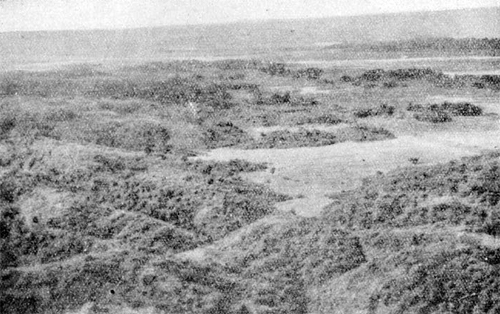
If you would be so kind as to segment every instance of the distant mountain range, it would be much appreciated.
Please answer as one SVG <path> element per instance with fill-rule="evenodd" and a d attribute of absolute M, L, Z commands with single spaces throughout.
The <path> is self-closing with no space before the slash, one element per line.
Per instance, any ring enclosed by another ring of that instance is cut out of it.
<path fill-rule="evenodd" d="M 422 38 L 500 38 L 500 7 L 486 8 L 428 12 L 406 13 L 324 18 L 316 19 L 256 21 L 214 25 L 175 26 L 151 28 L 116 30 L 105 30 L 21 32 L 0 33 L 0 66 L 5 68 L 14 64 L 57 62 L 128 60 L 160 60 L 172 58 L 179 58 L 254 55 L 261 55 L 279 50 L 310 49 L 337 44 L 362 43 L 385 41 L 408 40 Z"/>

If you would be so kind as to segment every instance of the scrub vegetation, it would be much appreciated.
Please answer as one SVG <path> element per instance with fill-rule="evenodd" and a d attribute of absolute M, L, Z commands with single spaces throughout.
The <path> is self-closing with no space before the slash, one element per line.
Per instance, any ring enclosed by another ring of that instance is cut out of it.
<path fill-rule="evenodd" d="M 250 181 L 251 173 L 275 173 L 273 165 L 237 159 L 223 162 L 196 159 L 212 149 L 285 149 L 392 140 L 402 132 L 395 126 L 447 122 L 452 125 L 461 119 L 486 119 L 482 106 L 466 101 L 429 102 L 422 91 L 440 95 L 442 91 L 464 90 L 490 95 L 498 92 L 498 76 L 450 76 L 429 68 L 341 70 L 253 60 L 229 60 L 209 62 L 195 61 L 157 62 L 113 68 L 94 65 L 82 65 L 41 72 L 20 71 L 0 73 L 0 313 L 71 313 L 84 309 L 89 313 L 352 313 L 358 311 L 369 313 L 497 313 L 500 296 L 500 248 L 495 241 L 500 234 L 500 154 L 494 152 L 436 165 L 419 163 L 384 174 L 369 176 L 360 187 L 337 193 L 318 217 L 304 217 L 276 209 L 278 205 L 295 197 L 273 191 L 267 184 Z"/>

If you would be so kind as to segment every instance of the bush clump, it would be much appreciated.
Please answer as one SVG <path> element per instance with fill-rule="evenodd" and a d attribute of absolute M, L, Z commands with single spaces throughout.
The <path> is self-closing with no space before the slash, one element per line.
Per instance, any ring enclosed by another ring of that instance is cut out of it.
<path fill-rule="evenodd" d="M 446 111 L 438 105 L 433 105 L 425 106 L 417 104 L 411 104 L 410 102 L 406 110 L 415 112 L 413 116 L 416 120 L 424 122 L 439 123 L 449 122 L 453 120 L 452 119 L 448 111 Z"/>
<path fill-rule="evenodd" d="M 215 148 L 233 146 L 247 143 L 247 142 L 251 141 L 251 137 L 243 130 L 229 121 L 221 121 L 207 128 L 204 135 L 204 142 L 207 147 L 212 149 Z"/>
<path fill-rule="evenodd" d="M 427 110 L 420 112 L 414 114 L 414 118 L 419 121 L 425 122 L 438 123 L 443 123 L 452 121 L 452 119 L 448 113 L 442 110 L 436 109 L 429 109 L 431 110 Z"/>
<path fill-rule="evenodd" d="M 482 108 L 467 102 L 459 102 L 455 103 L 449 102 L 444 102 L 440 104 L 430 104 L 426 105 L 416 104 L 411 103 L 407 106 L 407 110 L 415 112 L 414 116 L 417 120 L 422 121 L 436 123 L 450 122 L 452 120 L 451 116 L 478 116 L 483 114 Z"/>
<path fill-rule="evenodd" d="M 282 105 L 291 106 L 314 106 L 318 105 L 318 101 L 312 98 L 292 96 L 289 91 L 284 93 L 275 93 L 268 97 L 259 97 L 256 102 L 257 105 L 278 106 Z"/>
<path fill-rule="evenodd" d="M 261 138 L 246 145 L 245 148 L 279 148 L 302 147 L 306 147 L 325 146 L 348 141 L 356 141 L 360 142 L 367 141 L 383 140 L 395 137 L 392 133 L 382 128 L 373 128 L 361 126 L 355 127 L 347 127 L 335 131 L 329 132 L 314 129 L 312 130 L 302 128 L 298 131 L 281 130 L 263 134 Z"/>
<path fill-rule="evenodd" d="M 385 71 L 381 69 L 373 69 L 375 70 L 370 70 L 363 73 L 359 78 L 360 79 L 364 81 L 368 81 L 373 82 L 378 81 L 385 75 Z"/>
<path fill-rule="evenodd" d="M 339 124 L 345 121 L 344 119 L 335 114 L 327 114 L 329 113 L 317 116 L 310 117 L 312 116 L 303 116 L 299 117 L 297 122 L 296 123 L 297 125 L 310 124 L 319 124 L 334 125 Z"/>
<path fill-rule="evenodd" d="M 305 78 L 311 80 L 316 80 L 320 78 L 324 71 L 322 69 L 314 67 L 308 67 L 310 68 L 296 70 L 292 75 L 296 78 Z"/>
<path fill-rule="evenodd" d="M 290 197 L 276 193 L 267 188 L 263 187 L 247 186 L 242 185 L 229 190 L 227 194 L 223 197 L 222 204 L 213 208 L 207 213 L 197 219 L 196 223 L 197 227 L 203 230 L 212 240 L 216 240 L 225 236 L 231 232 L 249 224 L 267 215 L 274 213 L 275 210 L 272 204 L 278 202 L 289 200 Z"/>
<path fill-rule="evenodd" d="M 409 80 L 417 80 L 421 79 L 428 78 L 438 77 L 441 73 L 431 69 L 432 68 L 409 68 L 407 69 L 399 69 L 387 71 L 387 75 L 389 78 L 393 78 L 400 81 Z"/>
<path fill-rule="evenodd" d="M 479 89 L 488 88 L 492 89 L 493 90 L 500 90 L 500 75 L 483 75 L 479 77 L 475 76 L 472 79 L 472 86 Z"/>
<path fill-rule="evenodd" d="M 209 175 L 217 174 L 221 175 L 223 174 L 230 175 L 237 174 L 243 172 L 253 172 L 266 170 L 268 166 L 266 163 L 255 163 L 249 162 L 245 160 L 239 159 L 233 159 L 227 162 L 220 162 L 210 161 L 206 162 L 198 161 L 189 162 L 188 165 L 194 169 L 204 174 Z"/>
<path fill-rule="evenodd" d="M 340 81 L 343 82 L 347 83 L 352 82 L 356 79 L 352 77 L 347 75 L 343 75 L 340 77 Z"/>
<path fill-rule="evenodd" d="M 260 69 L 261 71 L 267 74 L 274 76 L 278 75 L 280 76 L 284 76 L 290 74 L 290 70 L 286 68 L 286 64 L 282 63 L 278 63 L 272 62 L 267 65 L 268 66 L 262 67 Z"/>
<path fill-rule="evenodd" d="M 354 116 L 358 118 L 365 118 L 373 116 L 391 116 L 393 115 L 395 111 L 395 107 L 390 105 L 384 104 L 382 104 L 377 108 L 359 109 L 354 112 Z"/>
<path fill-rule="evenodd" d="M 440 105 L 440 106 L 443 110 L 447 111 L 451 114 L 455 116 L 479 116 L 483 114 L 483 112 L 482 108 L 476 105 L 474 105 L 468 102 L 461 102 L 453 103 L 449 102 L 445 102 Z"/>
<path fill-rule="evenodd" d="M 388 82 L 402 81 L 413 80 L 419 80 L 426 79 L 430 80 L 440 78 L 443 74 L 440 72 L 435 71 L 429 68 L 408 68 L 406 69 L 399 69 L 386 71 L 382 69 L 375 69 L 367 71 L 360 75 L 357 79 L 361 81 L 376 82 L 383 80 L 388 80 Z"/>

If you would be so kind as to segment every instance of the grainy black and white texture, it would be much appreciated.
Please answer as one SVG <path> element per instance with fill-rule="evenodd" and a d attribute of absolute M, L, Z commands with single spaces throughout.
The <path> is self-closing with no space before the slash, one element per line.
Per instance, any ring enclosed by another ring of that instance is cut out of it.
<path fill-rule="evenodd" d="M 333 2 L 318 10 L 320 1 L 280 3 L 210 1 L 214 4 L 177 4 L 177 13 L 163 11 L 171 2 L 147 1 L 143 4 L 90 1 L 84 5 L 73 1 L 5 1 L 0 6 L 0 85 L 0 313 L 30 314 L 75 313 L 156 313 L 245 314 L 312 313 L 499 313 L 500 307 L 500 32 L 498 7 L 375 15 L 395 9 L 392 4 L 337 4 L 338 12 L 371 13 L 371 15 L 331 17 Z M 45 7 L 44 20 L 33 15 Z M 21 22 L 19 12 L 32 17 Z M 487 0 L 469 5 L 492 5 Z M 409 4 L 408 9 L 419 9 L 421 4 Z"/>

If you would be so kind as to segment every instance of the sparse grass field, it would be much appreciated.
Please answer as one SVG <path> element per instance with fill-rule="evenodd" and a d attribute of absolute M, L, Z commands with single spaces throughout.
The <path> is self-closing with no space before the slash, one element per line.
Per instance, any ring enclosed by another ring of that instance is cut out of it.
<path fill-rule="evenodd" d="M 208 61 L 157 62 L 118 67 L 81 65 L 41 72 L 20 71 L 0 73 L 0 313 L 301 313 L 494 313 L 498 312 L 500 259 L 500 181 L 498 149 L 500 104 L 498 76 L 446 75 L 439 68 L 413 66 L 404 68 L 319 67 L 251 60 Z"/>

